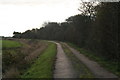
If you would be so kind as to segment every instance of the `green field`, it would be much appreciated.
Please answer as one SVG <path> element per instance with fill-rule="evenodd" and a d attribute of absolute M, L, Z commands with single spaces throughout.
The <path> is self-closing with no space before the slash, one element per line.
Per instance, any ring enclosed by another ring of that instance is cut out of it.
<path fill-rule="evenodd" d="M 54 63 L 56 54 L 57 52 L 56 48 L 56 44 L 52 43 L 49 43 L 49 45 L 45 50 L 42 54 L 41 52 L 41 55 L 39 57 L 31 67 L 26 71 L 24 75 L 22 75 L 22 78 L 53 78 Z"/>
<path fill-rule="evenodd" d="M 22 45 L 22 44 L 16 41 L 6 40 L 2 40 L 2 48 L 12 48 L 21 47 Z"/>

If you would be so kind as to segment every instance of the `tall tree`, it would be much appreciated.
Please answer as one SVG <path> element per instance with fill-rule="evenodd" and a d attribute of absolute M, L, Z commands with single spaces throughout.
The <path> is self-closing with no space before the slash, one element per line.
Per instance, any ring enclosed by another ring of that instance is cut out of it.
<path fill-rule="evenodd" d="M 91 18 L 95 16 L 95 2 L 84 2 L 81 0 L 80 7 L 78 10 L 81 12 L 82 12 L 83 15 L 86 15 L 91 17 Z"/>

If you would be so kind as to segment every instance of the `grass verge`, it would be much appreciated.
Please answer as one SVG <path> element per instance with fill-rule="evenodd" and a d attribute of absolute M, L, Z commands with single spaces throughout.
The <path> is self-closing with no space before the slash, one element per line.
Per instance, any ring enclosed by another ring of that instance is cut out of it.
<path fill-rule="evenodd" d="M 2 59 L 3 63 L 2 62 L 3 67 L 2 70 L 4 74 L 3 75 L 4 78 L 20 78 L 22 74 L 26 72 L 27 69 L 31 67 L 31 66 L 37 58 L 39 55 L 41 53 L 45 50 L 48 45 L 48 43 L 47 42 L 43 42 L 39 40 L 29 40 L 27 39 L 25 40 L 22 39 L 17 41 L 22 43 L 22 47 L 18 48 L 9 48 L 3 49 L 3 53 L 2 57 L 3 61 Z"/>
<path fill-rule="evenodd" d="M 107 70 L 115 74 L 120 77 L 120 71 L 118 71 L 118 67 L 119 68 L 117 65 L 118 63 L 114 61 L 107 60 L 104 58 L 100 56 L 98 56 L 94 53 L 83 48 L 80 48 L 76 45 L 71 43 L 67 43 L 67 44 L 76 49 L 79 51 L 80 51 L 80 53 L 84 54 L 86 56 L 90 59 L 95 61 Z"/>
<path fill-rule="evenodd" d="M 75 69 L 76 73 L 76 77 L 81 78 L 94 78 L 93 74 L 91 72 L 79 59 L 69 50 L 67 46 L 64 45 L 64 43 L 61 43 L 64 51 L 68 57 L 70 61 L 71 61 L 74 69 Z"/>
<path fill-rule="evenodd" d="M 35 62 L 25 73 L 25 74 L 22 75 L 21 78 L 53 78 L 53 74 L 54 64 L 56 53 L 57 53 L 56 44 L 52 43 L 49 43 L 47 49 L 44 51 L 43 52 Z"/>

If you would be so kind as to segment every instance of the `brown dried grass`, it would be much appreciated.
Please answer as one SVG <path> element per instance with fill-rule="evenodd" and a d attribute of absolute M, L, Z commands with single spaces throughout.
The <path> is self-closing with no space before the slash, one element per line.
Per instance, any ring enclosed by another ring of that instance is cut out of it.
<path fill-rule="evenodd" d="M 22 52 L 19 52 L 24 54 L 24 58 L 21 60 L 19 60 L 21 61 L 16 64 L 14 64 L 12 65 L 17 67 L 10 67 L 9 70 L 7 70 L 4 76 L 6 78 L 13 78 L 17 77 L 24 72 L 21 71 L 23 71 L 27 68 L 28 68 L 30 64 L 32 64 L 35 59 L 39 56 L 42 51 L 45 51 L 43 50 L 47 47 L 47 43 L 39 41 L 32 42 L 32 41 L 21 39 L 22 40 L 18 40 L 25 45 L 25 47 L 24 45 L 21 49 L 20 47 L 21 51 Z"/>

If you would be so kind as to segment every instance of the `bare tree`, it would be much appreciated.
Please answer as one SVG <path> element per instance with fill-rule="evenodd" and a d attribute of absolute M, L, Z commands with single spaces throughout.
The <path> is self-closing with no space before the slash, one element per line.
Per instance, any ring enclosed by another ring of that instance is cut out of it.
<path fill-rule="evenodd" d="M 85 2 L 82 0 L 81 1 L 80 6 L 78 10 L 83 13 L 82 14 L 82 15 L 86 15 L 92 18 L 94 18 L 96 13 L 96 7 L 95 7 L 97 4 L 97 2 Z"/>

